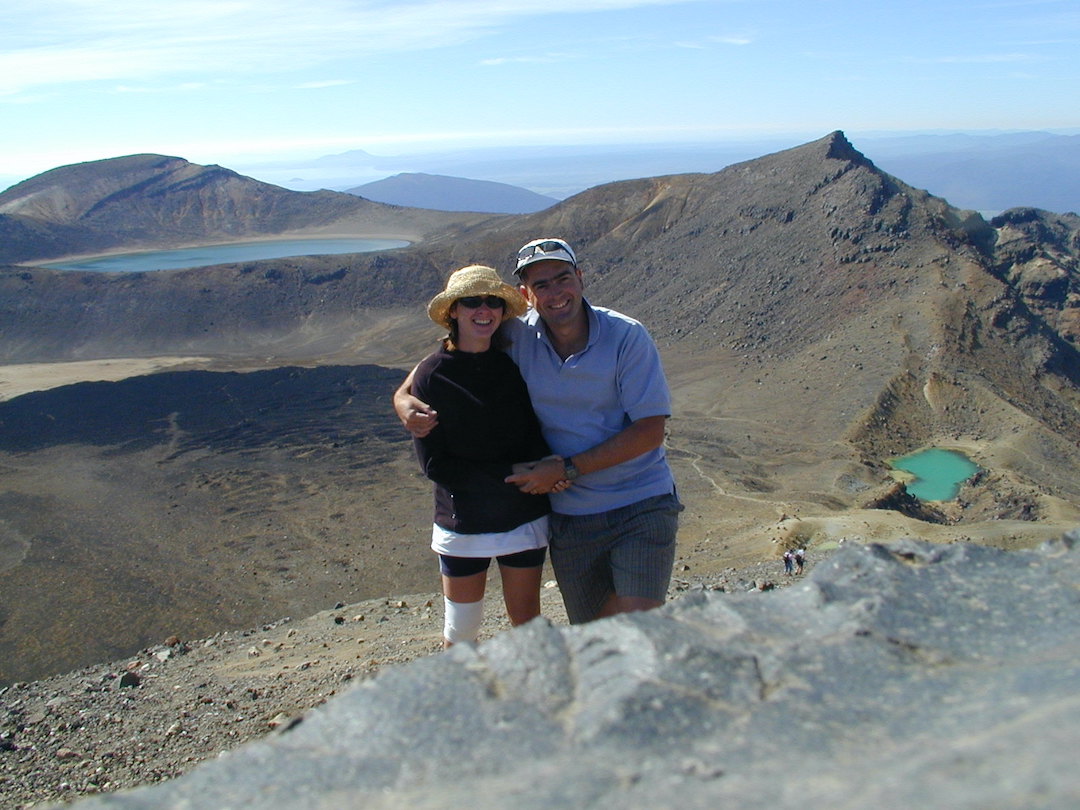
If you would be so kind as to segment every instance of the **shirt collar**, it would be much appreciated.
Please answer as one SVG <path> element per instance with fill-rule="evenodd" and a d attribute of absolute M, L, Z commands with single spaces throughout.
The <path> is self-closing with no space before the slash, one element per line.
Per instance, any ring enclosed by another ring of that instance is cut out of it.
<path fill-rule="evenodd" d="M 582 306 L 587 315 L 589 326 L 589 336 L 584 351 L 593 345 L 599 337 L 600 321 L 596 312 L 586 298 L 582 297 Z M 551 346 L 538 312 L 531 308 L 520 319 L 536 337 Z"/>

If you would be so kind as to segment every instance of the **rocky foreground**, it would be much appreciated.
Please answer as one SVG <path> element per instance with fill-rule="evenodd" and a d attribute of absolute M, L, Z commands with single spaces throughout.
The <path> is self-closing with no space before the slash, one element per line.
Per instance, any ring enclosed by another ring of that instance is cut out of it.
<path fill-rule="evenodd" d="M 540 620 L 475 647 L 465 646 L 385 671 L 299 718 L 284 713 L 278 731 L 165 784 L 83 800 L 79 808 L 245 807 L 486 808 L 616 807 L 865 808 L 1073 808 L 1080 804 L 1080 775 L 1075 768 L 1080 716 L 1080 530 L 1032 551 L 1006 551 L 968 544 L 935 545 L 909 539 L 881 545 L 849 544 L 787 588 L 774 592 L 724 593 L 697 588 L 661 610 L 571 628 Z M 263 699 L 250 673 L 229 695 L 212 694 L 217 717 L 239 729 Z M 188 732 L 190 717 L 181 717 L 149 738 L 116 734 L 109 739 L 113 756 L 137 759 L 140 741 L 159 746 Z M 258 662 L 289 637 L 286 624 L 252 635 L 247 655 Z M 67 730 L 56 725 L 52 755 L 74 774 L 97 771 L 86 751 L 61 755 L 59 744 Z M 286 680 L 325 666 L 308 660 L 295 665 Z M 133 700 L 149 701 L 149 679 L 132 688 Z M 61 699 L 36 710 L 38 718 L 65 704 Z M 349 627 L 349 616 L 333 616 L 333 627 Z M 410 607 L 387 604 L 385 617 Z"/>
<path fill-rule="evenodd" d="M 168 780 L 247 741 L 286 730 L 312 709 L 354 684 L 391 667 L 441 652 L 442 598 L 423 593 L 338 607 L 301 620 L 285 620 L 240 632 L 228 632 L 197 641 L 171 638 L 132 657 L 39 681 L 0 687 L 0 808 L 24 808 Z M 776 561 L 710 577 L 707 582 L 675 579 L 672 598 L 693 588 L 742 590 L 791 584 Z M 496 590 L 490 596 L 482 640 L 508 628 Z M 565 613 L 552 582 L 542 593 L 544 615 L 565 625 Z"/>

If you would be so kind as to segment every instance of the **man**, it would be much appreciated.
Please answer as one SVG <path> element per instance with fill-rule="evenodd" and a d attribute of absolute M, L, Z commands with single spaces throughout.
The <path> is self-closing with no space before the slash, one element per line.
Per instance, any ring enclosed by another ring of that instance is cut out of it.
<path fill-rule="evenodd" d="M 665 423 L 670 413 L 670 396 L 656 347 L 643 325 L 617 312 L 590 305 L 583 296 L 583 277 L 572 248 L 562 239 L 538 239 L 520 248 L 515 272 L 531 308 L 523 319 L 507 321 L 512 342 L 508 351 L 521 370 L 547 442 L 556 455 L 516 466 L 507 481 L 532 494 L 550 494 L 552 504 L 550 558 L 572 624 L 620 613 L 655 608 L 664 602 L 673 564 L 679 504 L 663 447 Z M 437 414 L 409 394 L 411 375 L 394 395 L 395 411 L 414 435 L 424 435 L 437 424 Z"/>

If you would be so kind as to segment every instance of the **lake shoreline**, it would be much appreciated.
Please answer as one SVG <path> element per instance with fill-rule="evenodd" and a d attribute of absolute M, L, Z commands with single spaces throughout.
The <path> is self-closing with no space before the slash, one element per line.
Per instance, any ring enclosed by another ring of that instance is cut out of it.
<path fill-rule="evenodd" d="M 888 464 L 893 469 L 892 477 L 905 484 L 909 493 L 923 501 L 934 502 L 944 502 L 954 500 L 958 495 L 962 484 L 983 469 L 964 450 L 943 446 L 932 446 L 889 459 Z"/>
<path fill-rule="evenodd" d="M 78 254 L 25 263 L 24 266 L 53 270 L 77 272 L 157 272 L 161 270 L 95 270 L 83 267 L 68 267 L 60 266 L 125 257 L 132 257 L 191 250 L 270 245 L 275 243 L 352 241 L 404 243 L 367 251 L 335 251 L 326 254 L 301 252 L 254 259 L 260 261 L 306 255 L 347 255 L 354 253 L 399 249 L 409 246 L 416 240 L 414 236 L 397 235 L 347 234 L 294 232 L 287 234 L 248 237 L 230 240 L 192 243 L 183 243 L 166 246 L 150 246 L 134 250 L 130 247 L 85 254 Z M 214 261 L 208 263 L 162 268 L 166 270 L 230 263 L 229 261 Z"/>

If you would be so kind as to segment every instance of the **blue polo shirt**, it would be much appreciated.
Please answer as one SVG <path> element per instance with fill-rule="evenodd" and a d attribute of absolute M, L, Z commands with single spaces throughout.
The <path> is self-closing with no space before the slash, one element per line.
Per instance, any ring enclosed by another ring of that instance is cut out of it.
<path fill-rule="evenodd" d="M 506 325 L 513 342 L 508 351 L 517 364 L 526 383 L 545 438 L 553 452 L 565 457 L 585 451 L 613 436 L 640 418 L 671 414 L 670 395 L 657 348 L 643 325 L 623 314 L 583 302 L 589 321 L 589 336 L 586 348 L 563 361 L 550 343 L 538 314 L 533 310 Z M 580 476 L 566 492 L 550 494 L 553 510 L 559 513 L 574 515 L 594 514 L 626 506 L 649 497 L 673 493 L 674 481 L 662 447 L 610 468 Z"/>

